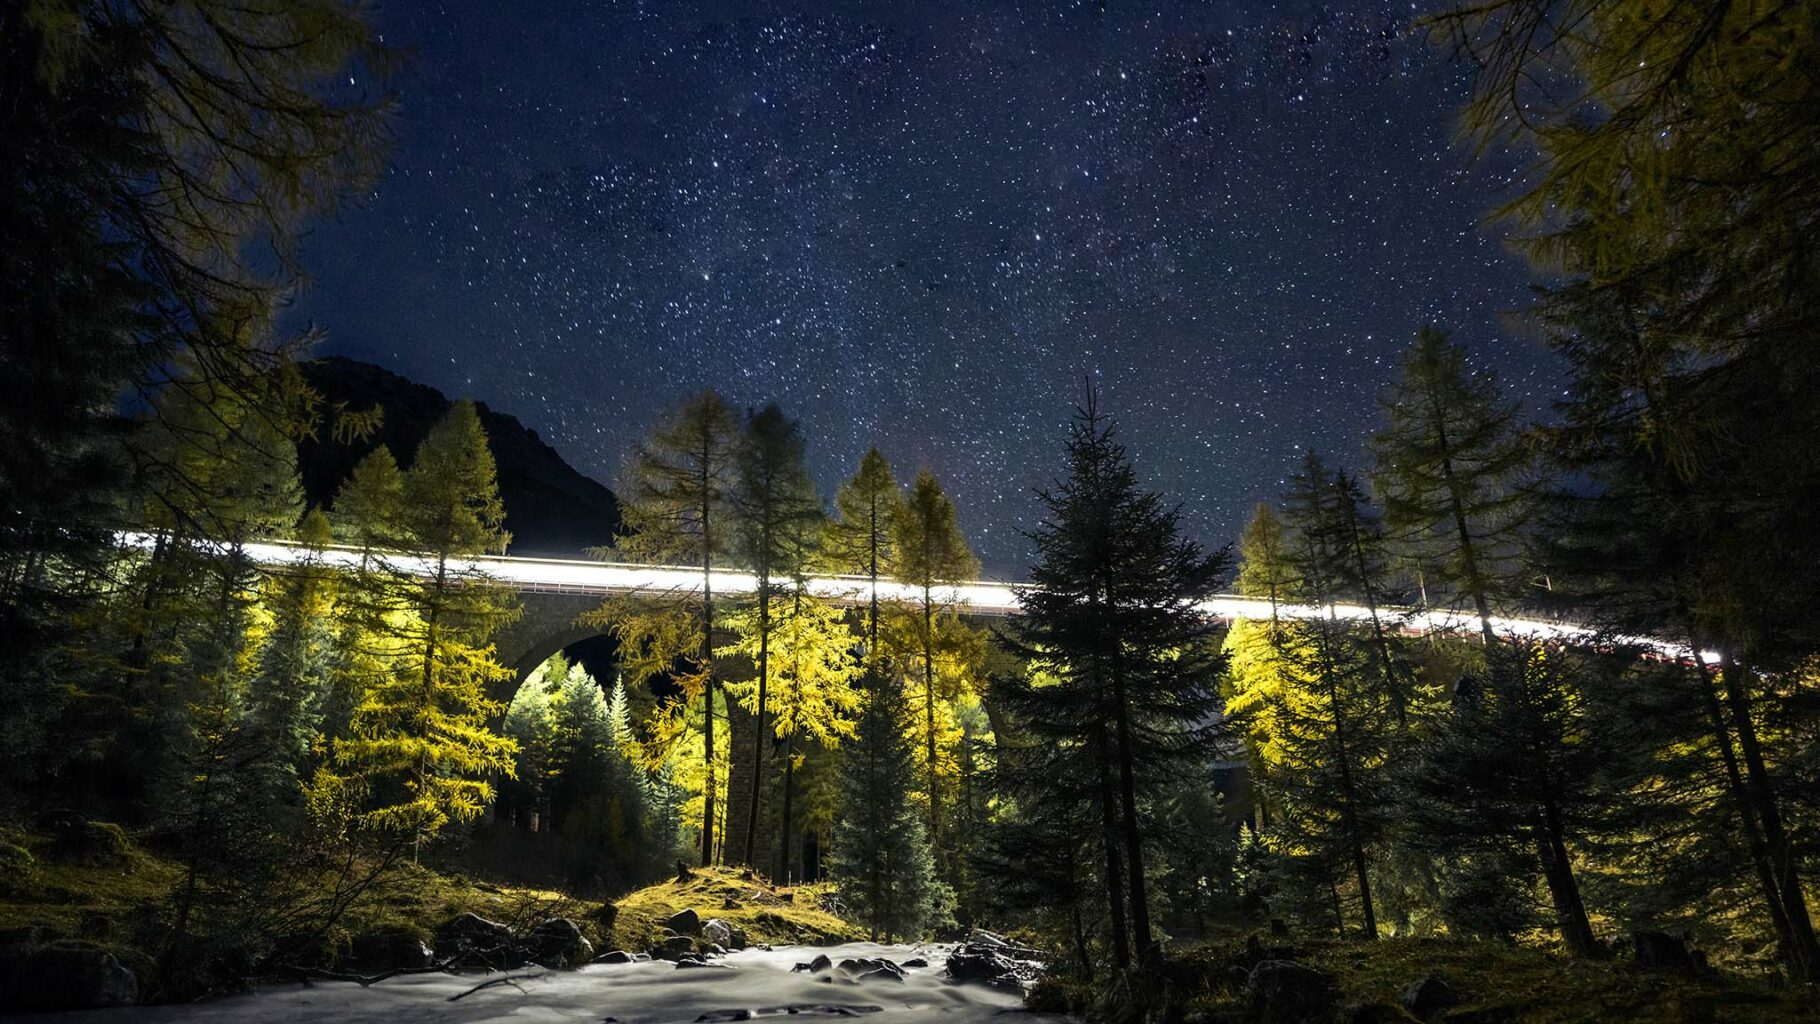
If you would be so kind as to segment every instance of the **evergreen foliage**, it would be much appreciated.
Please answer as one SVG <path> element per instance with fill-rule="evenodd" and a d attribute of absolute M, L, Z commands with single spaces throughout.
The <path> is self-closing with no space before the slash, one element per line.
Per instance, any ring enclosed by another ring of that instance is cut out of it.
<path fill-rule="evenodd" d="M 883 942 L 916 937 L 942 925 L 951 913 L 952 894 L 938 876 L 922 818 L 908 796 L 904 781 L 914 773 L 908 740 L 908 711 L 895 688 L 875 685 L 866 694 L 844 764 L 841 783 L 842 811 L 835 821 L 831 873 L 840 883 L 846 912 Z"/>
<path fill-rule="evenodd" d="M 1180 535 L 1177 512 L 1155 494 L 1142 491 L 1123 448 L 1090 401 L 1071 426 L 1063 474 L 1053 489 L 1039 493 L 1046 515 L 1030 536 L 1038 554 L 1029 582 L 1018 589 L 1024 613 L 1001 634 L 1010 650 L 1054 674 L 1055 684 L 1006 687 L 1021 722 L 1041 743 L 1090 751 L 1097 779 L 1115 968 L 1128 968 L 1131 944 L 1146 964 L 1156 958 L 1155 937 L 1150 927 L 1142 800 L 1175 771 L 1199 758 L 1210 741 L 1223 660 L 1214 641 L 1215 627 L 1196 606 L 1213 592 L 1225 565 L 1224 553 L 1210 556 Z"/>

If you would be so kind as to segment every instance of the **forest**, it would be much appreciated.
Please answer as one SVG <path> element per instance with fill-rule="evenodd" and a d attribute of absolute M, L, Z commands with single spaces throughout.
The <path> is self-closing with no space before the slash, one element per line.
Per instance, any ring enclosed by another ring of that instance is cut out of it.
<path fill-rule="evenodd" d="M 448 967 L 445 917 L 523 892 L 527 951 L 563 927 L 576 937 L 536 962 L 577 967 L 580 948 L 701 957 L 676 918 L 637 924 L 662 887 L 726 882 L 772 915 L 729 919 L 761 943 L 953 943 L 948 976 L 979 967 L 1037 1011 L 1114 1021 L 1411 1019 L 1542 985 L 1555 1002 L 1451 1019 L 1794 1019 L 1820 986 L 1813 902 L 1820 888 L 1820 254 L 1820 4 L 1502 0 L 1433 14 L 1419 26 L 1474 74 L 1462 145 L 1534 157 L 1508 204 L 1485 211 L 1537 268 L 1533 304 L 1510 319 L 1556 355 L 1564 383 L 1547 407 L 1526 406 L 1447 324 L 1416 322 L 1361 456 L 1309 450 L 1233 539 L 1196 537 L 1094 389 L 1055 397 L 1058 430 L 1013 616 L 979 615 L 954 589 L 983 575 L 937 466 L 892 466 L 884 437 L 840 481 L 813 478 L 809 437 L 793 411 L 680 388 L 611 481 L 622 521 L 592 559 L 687 569 L 688 586 L 606 595 L 574 622 L 601 639 L 521 674 L 496 645 L 523 613 L 519 592 L 476 566 L 513 548 L 494 455 L 474 402 L 457 400 L 408 452 L 373 441 L 387 410 L 327 401 L 302 371 L 319 339 L 280 329 L 303 231 L 382 177 L 398 98 L 324 82 L 385 80 L 400 58 L 354 7 L 329 0 L 107 4 L 59 0 L 0 11 L 0 348 L 10 389 L 0 424 L 0 989 L 0 1010 L 189 1001 L 285 979 Z M 306 499 L 297 453 L 304 442 L 364 452 L 325 503 Z M 1269 613 L 1223 619 L 1208 602 L 1232 593 Z M 1523 630 L 1525 620 L 1584 626 L 1574 639 Z M 714 590 L 725 571 L 749 575 L 749 591 Z M 279 564 L 257 554 L 276 541 L 298 554 Z"/>

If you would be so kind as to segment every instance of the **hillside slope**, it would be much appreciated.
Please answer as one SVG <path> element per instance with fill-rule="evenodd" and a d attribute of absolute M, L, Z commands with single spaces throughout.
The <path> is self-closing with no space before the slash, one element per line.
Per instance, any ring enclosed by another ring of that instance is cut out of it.
<path fill-rule="evenodd" d="M 499 488 L 507 513 L 506 527 L 513 535 L 509 554 L 580 557 L 586 548 L 609 543 L 620 521 L 617 500 L 609 488 L 575 470 L 533 431 L 514 417 L 476 403 L 498 467 Z M 309 502 L 325 506 L 356 463 L 379 444 L 385 444 L 406 468 L 417 446 L 452 402 L 441 392 L 371 364 L 340 357 L 328 357 L 303 364 L 304 377 L 329 401 L 357 411 L 377 405 L 383 408 L 383 423 L 374 436 L 347 445 L 333 441 L 332 430 L 323 430 L 321 439 L 299 445 L 300 468 Z"/>

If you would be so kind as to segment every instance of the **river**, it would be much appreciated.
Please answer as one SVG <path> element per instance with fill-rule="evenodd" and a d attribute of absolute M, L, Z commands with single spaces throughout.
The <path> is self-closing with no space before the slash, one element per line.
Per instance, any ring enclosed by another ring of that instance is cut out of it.
<path fill-rule="evenodd" d="M 419 1021 L 530 1024 L 583 1021 L 593 1024 L 691 1024 L 698 1021 L 767 1020 L 774 1017 L 803 1021 L 851 1017 L 895 1024 L 976 1024 L 1010 1013 L 1032 1024 L 1060 1024 L 1069 1018 L 1024 1013 L 1019 995 L 986 987 L 950 984 L 943 970 L 950 947 L 854 943 L 833 947 L 784 946 L 735 952 L 715 961 L 719 966 L 681 969 L 665 961 L 618 965 L 591 965 L 575 971 L 545 972 L 535 967 L 506 973 L 535 976 L 449 999 L 501 974 L 425 974 L 394 977 L 365 988 L 350 982 L 271 985 L 246 994 L 191 1005 L 134 1007 L 73 1013 L 27 1015 L 17 1020 L 64 1024 L 163 1024 L 253 1024 L 286 1021 L 350 1024 L 408 1024 Z M 929 966 L 906 968 L 904 981 L 847 982 L 791 972 L 793 965 L 825 954 L 837 963 L 844 958 L 885 957 L 898 963 L 922 956 Z"/>

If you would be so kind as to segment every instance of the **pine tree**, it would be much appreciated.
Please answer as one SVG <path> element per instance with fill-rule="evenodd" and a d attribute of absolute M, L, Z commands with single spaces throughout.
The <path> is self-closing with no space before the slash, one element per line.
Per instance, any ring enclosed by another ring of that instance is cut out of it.
<path fill-rule="evenodd" d="M 332 763 L 319 771 L 315 786 L 323 799 L 352 802 L 354 822 L 363 829 L 408 841 L 414 849 L 450 822 L 473 821 L 492 799 L 491 773 L 512 773 L 514 744 L 493 732 L 488 721 L 506 709 L 490 692 L 513 676 L 511 669 L 495 661 L 490 638 L 517 613 L 509 597 L 476 571 L 459 566 L 457 559 L 503 550 L 507 542 L 494 462 L 473 403 L 456 402 L 422 442 L 404 481 L 401 517 L 406 539 L 433 567 L 430 576 L 399 580 L 401 602 L 406 613 L 393 619 L 400 650 L 388 673 L 368 691 L 354 713 L 350 737 L 335 744 Z"/>
<path fill-rule="evenodd" d="M 794 539 L 804 534 L 810 521 L 821 522 L 820 502 L 805 462 L 805 448 L 799 422 L 787 418 L 775 403 L 749 415 L 736 453 L 737 483 L 731 494 L 730 510 L 744 562 L 756 577 L 755 651 L 750 652 L 756 668 L 756 696 L 751 702 L 754 733 L 749 797 L 746 809 L 741 863 L 751 864 L 758 825 L 761 784 L 771 709 L 767 691 L 772 674 L 771 638 L 778 579 L 801 576 L 809 551 Z"/>
<path fill-rule="evenodd" d="M 941 924 L 948 917 L 951 896 L 937 876 L 934 859 L 920 816 L 909 800 L 902 781 L 913 773 L 913 760 L 906 738 L 908 717 L 900 695 L 890 688 L 877 688 L 866 695 L 842 769 L 842 810 L 835 820 L 830 864 L 848 914 L 884 942 L 919 935 Z"/>
<path fill-rule="evenodd" d="M 1122 867 L 1125 905 L 1138 958 L 1149 965 L 1158 955 L 1150 925 L 1140 794 L 1201 753 L 1209 742 L 1223 660 L 1212 642 L 1215 628 L 1197 608 L 1212 593 L 1226 562 L 1223 554 L 1210 556 L 1180 534 L 1178 516 L 1157 494 L 1142 491 L 1123 449 L 1090 400 L 1071 427 L 1066 453 L 1066 471 L 1053 490 L 1038 493 L 1046 515 L 1030 536 L 1039 556 L 1028 583 L 1017 589 L 1025 613 L 1005 630 L 1010 651 L 1051 669 L 1059 684 L 1010 688 L 1025 724 L 1038 739 L 1078 744 L 1094 751 L 1106 834 L 1107 898 L 1117 917 Z M 1114 962 L 1121 971 L 1127 967 L 1126 936 L 1115 920 Z"/>
<path fill-rule="evenodd" d="M 1386 523 L 1394 540 L 1423 568 L 1424 578 L 1449 586 L 1457 597 L 1471 603 L 1487 646 L 1497 642 L 1491 621 L 1495 602 L 1517 594 L 1518 580 L 1512 562 L 1519 548 L 1517 533 L 1525 515 L 1519 478 L 1531 458 L 1518 432 L 1517 408 L 1501 399 L 1495 374 L 1468 366 L 1464 348 L 1450 341 L 1446 332 L 1424 325 L 1405 357 L 1402 376 L 1381 403 L 1389 423 L 1371 439 L 1376 461 L 1371 478 L 1384 503 Z"/>
<path fill-rule="evenodd" d="M 610 599 L 584 620 L 610 629 L 619 641 L 626 668 L 638 681 L 673 672 L 680 661 L 688 666 L 675 680 L 681 695 L 660 711 L 666 721 L 652 723 L 654 739 L 677 742 L 690 732 L 691 707 L 699 707 L 702 760 L 700 859 L 703 866 L 714 862 L 717 804 L 723 784 L 716 749 L 717 682 L 714 649 L 715 607 L 711 573 L 732 548 L 733 534 L 725 520 L 735 479 L 736 415 L 720 395 L 710 389 L 679 407 L 643 441 L 630 461 L 618 493 L 626 532 L 615 553 L 626 558 L 659 563 L 699 564 L 702 570 L 700 595 L 681 593 L 665 599 Z M 664 763 L 666 753 L 659 742 L 649 763 Z"/>
<path fill-rule="evenodd" d="M 952 602 L 942 599 L 936 588 L 976 576 L 980 568 L 956 523 L 955 508 L 932 473 L 921 469 L 894 521 L 897 579 L 920 590 L 916 643 L 921 662 L 926 771 L 929 805 L 929 837 L 939 856 L 943 848 L 937 724 L 937 614 Z"/>

